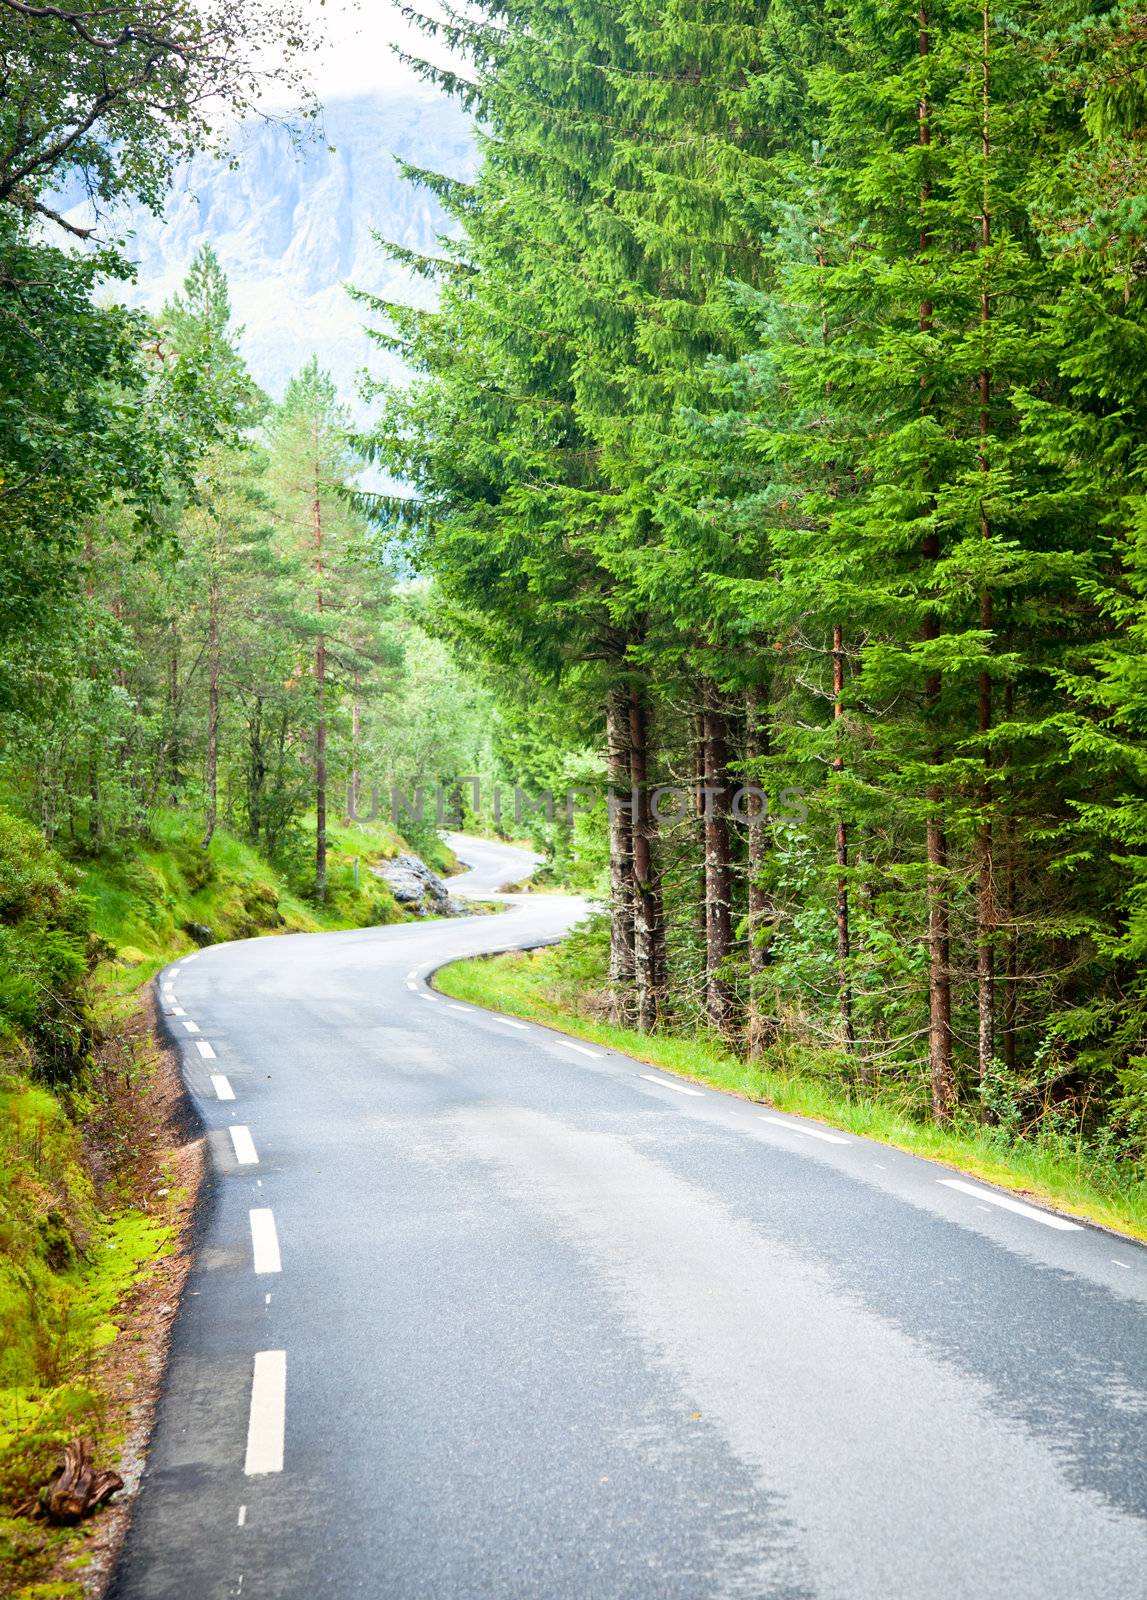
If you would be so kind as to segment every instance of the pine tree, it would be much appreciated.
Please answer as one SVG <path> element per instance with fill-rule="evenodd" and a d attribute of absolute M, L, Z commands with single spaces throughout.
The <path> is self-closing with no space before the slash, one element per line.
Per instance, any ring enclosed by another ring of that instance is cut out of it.
<path fill-rule="evenodd" d="M 330 795 L 329 733 L 335 700 L 347 685 L 342 668 L 348 655 L 356 660 L 353 620 L 361 599 L 356 579 L 367 536 L 364 522 L 347 495 L 359 466 L 350 443 L 350 418 L 329 376 L 314 357 L 291 381 L 270 423 L 269 485 L 282 545 L 297 563 L 303 596 L 298 615 L 310 653 L 315 822 L 314 895 L 321 903 L 327 897 L 327 836 Z"/>
<path fill-rule="evenodd" d="M 233 487 L 242 473 L 234 458 L 246 449 L 244 430 L 256 421 L 264 403 L 235 348 L 240 331 L 232 328 L 228 283 L 213 249 L 205 243 L 191 263 L 181 295 L 176 295 L 164 308 L 160 325 L 174 355 L 187 408 L 196 418 L 206 446 L 196 485 L 196 498 L 203 511 L 199 524 L 206 560 L 207 624 L 206 655 L 208 677 L 203 848 L 208 849 L 217 827 L 221 691 L 223 664 L 222 614 L 224 602 L 224 574 L 230 552 L 239 543 L 224 522 L 228 502 L 234 507 Z"/>

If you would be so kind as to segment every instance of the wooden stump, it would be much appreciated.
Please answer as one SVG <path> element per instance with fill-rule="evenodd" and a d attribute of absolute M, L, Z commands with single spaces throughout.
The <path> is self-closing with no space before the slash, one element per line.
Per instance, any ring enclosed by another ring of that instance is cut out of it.
<path fill-rule="evenodd" d="M 114 1471 L 96 1471 L 93 1462 L 93 1447 L 89 1440 L 74 1439 L 65 1446 L 62 1462 L 54 1471 L 39 1497 L 38 1514 L 57 1524 L 74 1524 L 106 1502 L 115 1492 L 123 1488 L 123 1479 Z"/>

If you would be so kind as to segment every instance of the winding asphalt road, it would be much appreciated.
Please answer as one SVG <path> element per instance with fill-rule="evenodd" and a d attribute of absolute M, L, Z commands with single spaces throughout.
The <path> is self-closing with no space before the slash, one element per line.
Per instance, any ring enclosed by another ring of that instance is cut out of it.
<path fill-rule="evenodd" d="M 1141 1600 L 1147 1590 L 1147 1251 L 1096 1229 L 1075 1227 L 925 1161 L 672 1079 L 633 1059 L 443 999 L 426 985 L 432 967 L 464 954 L 555 938 L 583 909 L 565 897 L 520 896 L 504 915 L 213 946 L 164 973 L 163 1000 L 212 1149 L 213 1173 L 137 1512 L 113 1591 L 118 1600 L 479 1599 L 660 1600 L 725 1596 L 850 1600 Z M 525 853 L 479 841 L 457 844 L 475 869 L 451 887 L 482 896 L 529 870 Z"/>

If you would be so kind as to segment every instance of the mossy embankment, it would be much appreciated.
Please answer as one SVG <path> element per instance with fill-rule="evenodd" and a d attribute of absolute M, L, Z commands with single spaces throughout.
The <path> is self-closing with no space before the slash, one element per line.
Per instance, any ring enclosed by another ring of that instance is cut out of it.
<path fill-rule="evenodd" d="M 306 892 L 306 868 L 274 867 L 251 846 L 220 829 L 206 851 L 201 847 L 197 830 L 182 816 L 170 814 L 156 820 L 151 838 L 105 852 L 80 866 L 78 888 L 91 907 L 91 929 L 105 942 L 107 962 L 100 979 L 114 989 L 137 987 L 173 956 L 202 942 L 216 942 L 272 934 L 379 925 L 402 920 L 403 915 L 386 885 L 370 873 L 370 865 L 394 856 L 404 846 L 401 838 L 390 830 L 372 827 L 330 827 L 327 897 L 320 906 Z"/>
<path fill-rule="evenodd" d="M 404 847 L 397 833 L 375 826 L 330 829 L 327 899 L 321 906 L 305 895 L 306 861 L 276 867 L 224 830 L 204 850 L 192 822 L 174 813 L 157 818 L 151 836 L 69 863 L 27 822 L 0 810 L 0 1593 L 28 1600 L 79 1598 L 92 1548 L 101 1541 L 90 1523 L 77 1530 L 51 1530 L 25 1514 L 69 1437 L 91 1436 L 100 1465 L 115 1466 L 123 1445 L 129 1401 L 156 1363 L 155 1336 L 150 1349 L 138 1326 L 142 1299 L 171 1269 L 187 1219 L 197 1162 L 187 1156 L 193 1135 L 179 1125 L 178 1083 L 155 1038 L 147 980 L 170 959 L 202 942 L 396 922 L 405 914 L 369 867 Z M 436 865 L 451 865 L 444 846 Z"/>
<path fill-rule="evenodd" d="M 593 937 L 576 934 L 562 947 L 460 961 L 437 971 L 434 985 L 451 997 L 545 1024 L 691 1079 L 797 1114 L 804 1115 L 947 1165 L 1050 1206 L 1147 1241 L 1147 1186 L 1140 1168 L 1080 1139 L 1059 1133 L 1024 1138 L 999 1127 L 984 1126 L 967 1117 L 944 1129 L 927 1120 L 907 1095 L 871 1095 L 847 1083 L 834 1060 L 805 1053 L 788 1059 L 782 1049 L 752 1063 L 711 1033 L 650 1035 L 608 1022 L 603 1001 L 605 972 Z"/>

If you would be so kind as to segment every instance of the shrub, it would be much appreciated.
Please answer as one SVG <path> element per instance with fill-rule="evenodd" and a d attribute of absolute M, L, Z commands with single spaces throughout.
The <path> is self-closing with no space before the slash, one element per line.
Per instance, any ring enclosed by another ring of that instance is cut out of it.
<path fill-rule="evenodd" d="M 93 957 L 89 907 L 76 891 L 67 868 L 35 827 L 18 818 L 0 811 L 0 1041 L 31 1052 L 31 1068 L 45 1083 L 70 1084 L 86 1061 L 93 1033 L 83 994 L 83 981 Z"/>

